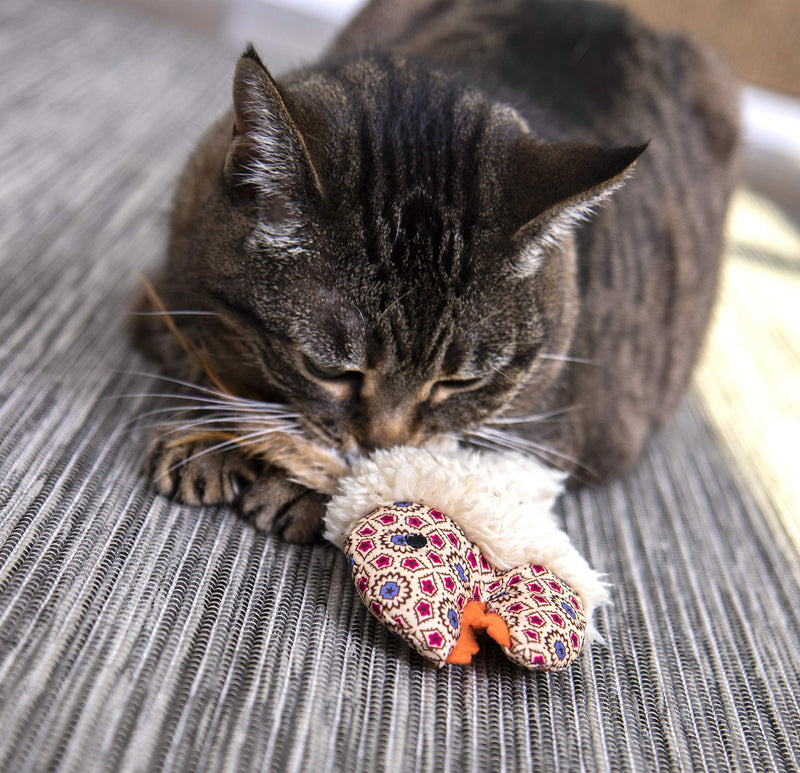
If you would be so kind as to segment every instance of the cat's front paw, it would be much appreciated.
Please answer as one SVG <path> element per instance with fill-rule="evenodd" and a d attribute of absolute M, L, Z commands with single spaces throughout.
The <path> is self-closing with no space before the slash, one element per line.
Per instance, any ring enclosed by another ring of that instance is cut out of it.
<path fill-rule="evenodd" d="M 285 541 L 301 543 L 312 543 L 320 537 L 323 518 L 328 497 L 290 481 L 282 470 L 275 468 L 270 468 L 242 492 L 238 505 L 243 516 L 256 528 L 279 534 Z"/>
<path fill-rule="evenodd" d="M 154 438 L 148 447 L 145 456 L 145 471 L 159 493 L 189 505 L 233 504 L 243 490 L 256 479 L 258 471 L 253 461 L 248 459 L 234 449 L 212 450 L 220 441 L 196 441 L 178 442 L 179 438 L 164 433 Z"/>

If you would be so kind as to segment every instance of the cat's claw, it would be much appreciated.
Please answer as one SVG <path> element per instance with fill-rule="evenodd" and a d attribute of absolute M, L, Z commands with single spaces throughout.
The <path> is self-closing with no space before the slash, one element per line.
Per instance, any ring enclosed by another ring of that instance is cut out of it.
<path fill-rule="evenodd" d="M 327 497 L 289 480 L 282 470 L 273 467 L 263 468 L 234 449 L 210 450 L 218 441 L 200 441 L 177 443 L 174 436 L 164 434 L 156 436 L 148 447 L 145 457 L 145 471 L 158 493 L 188 505 L 207 505 L 224 504 L 233 505 L 248 522 L 258 529 L 272 532 L 291 542 L 309 543 L 319 539 Z"/>
<path fill-rule="evenodd" d="M 195 505 L 233 504 L 247 485 L 256 479 L 257 470 L 253 462 L 235 451 L 209 451 L 214 442 L 191 442 L 178 445 L 171 443 L 166 436 L 158 436 L 151 443 L 147 450 L 145 458 L 145 470 L 159 493 L 182 503 Z"/>
<path fill-rule="evenodd" d="M 318 539 L 320 535 L 325 507 L 328 497 L 288 480 L 284 472 L 276 468 L 270 468 L 244 490 L 238 502 L 239 509 L 244 518 L 256 528 L 278 534 L 286 541 L 300 543 L 310 543 Z"/>

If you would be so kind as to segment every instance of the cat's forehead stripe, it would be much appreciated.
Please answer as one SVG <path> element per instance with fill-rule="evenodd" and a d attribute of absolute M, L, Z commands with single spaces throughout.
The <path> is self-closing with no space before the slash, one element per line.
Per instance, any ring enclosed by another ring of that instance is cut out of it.
<path fill-rule="evenodd" d="M 403 234 L 400 230 L 404 216 L 409 227 L 414 227 L 414 211 L 427 206 L 430 217 L 439 216 L 445 226 L 432 248 L 432 258 L 448 269 L 447 274 L 456 279 L 461 268 L 454 249 L 461 246 L 478 217 L 478 187 L 475 170 L 485 132 L 487 115 L 485 106 L 462 87 L 429 73 L 425 78 L 392 60 L 349 65 L 336 75 L 340 83 L 337 93 L 346 95 L 349 127 L 358 127 L 349 141 L 335 144 L 347 157 L 339 166 L 353 168 L 352 159 L 358 158 L 356 173 L 349 178 L 359 211 L 364 241 L 370 261 L 390 261 L 404 258 L 391 250 Z M 354 139 L 358 146 L 349 148 Z"/>

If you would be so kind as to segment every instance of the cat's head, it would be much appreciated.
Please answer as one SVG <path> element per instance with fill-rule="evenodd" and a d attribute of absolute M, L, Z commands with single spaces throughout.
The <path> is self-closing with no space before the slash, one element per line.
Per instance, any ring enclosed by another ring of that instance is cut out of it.
<path fill-rule="evenodd" d="M 207 349 L 222 379 L 243 391 L 289 403 L 304 416 L 309 435 L 345 453 L 404 443 L 419 443 L 436 434 L 472 429 L 503 410 L 524 383 L 548 383 L 567 349 L 577 314 L 571 226 L 617 185 L 643 149 L 550 144 L 533 137 L 517 112 L 450 78 L 396 58 L 364 58 L 297 74 L 278 85 L 250 48 L 238 62 L 233 87 L 234 110 L 211 130 L 188 165 L 177 193 L 170 260 L 159 290 L 168 307 L 213 311 L 216 316 L 175 318 Z"/>

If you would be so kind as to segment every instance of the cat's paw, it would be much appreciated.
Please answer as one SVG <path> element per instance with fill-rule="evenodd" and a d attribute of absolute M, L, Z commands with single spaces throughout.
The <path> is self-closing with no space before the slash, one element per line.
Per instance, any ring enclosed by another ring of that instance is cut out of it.
<path fill-rule="evenodd" d="M 301 543 L 312 543 L 320 537 L 323 518 L 328 497 L 290 481 L 281 469 L 271 468 L 264 473 L 243 492 L 238 504 L 241 514 L 256 528 L 278 534 L 286 541 Z"/>
<path fill-rule="evenodd" d="M 254 463 L 235 450 L 209 450 L 220 441 L 200 441 L 176 443 L 174 436 L 163 434 L 154 438 L 146 450 L 144 467 L 158 493 L 189 505 L 231 504 L 237 500 L 243 490 L 256 479 L 258 471 Z"/>

